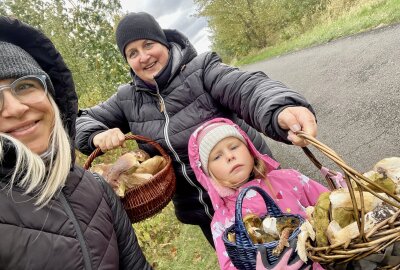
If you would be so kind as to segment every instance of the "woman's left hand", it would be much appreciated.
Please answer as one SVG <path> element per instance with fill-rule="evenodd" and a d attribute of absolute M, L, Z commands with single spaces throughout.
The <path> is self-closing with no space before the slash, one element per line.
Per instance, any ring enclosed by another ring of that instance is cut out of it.
<path fill-rule="evenodd" d="M 289 130 L 288 133 L 289 134 L 287 139 L 291 141 L 294 145 L 302 147 L 306 146 L 308 143 L 303 139 L 295 135 L 295 132 L 299 131 L 303 131 L 311 136 L 316 137 L 317 133 L 317 127 L 316 120 L 312 112 L 306 108 L 297 106 L 299 107 L 288 107 L 281 111 L 278 116 L 278 123 L 281 128 L 285 130 Z"/>

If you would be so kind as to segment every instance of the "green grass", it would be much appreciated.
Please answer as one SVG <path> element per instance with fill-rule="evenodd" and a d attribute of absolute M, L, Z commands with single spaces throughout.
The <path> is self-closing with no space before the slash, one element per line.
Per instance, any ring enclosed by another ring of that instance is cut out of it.
<path fill-rule="evenodd" d="M 139 239 L 139 243 L 143 250 L 149 262 L 151 262 L 154 268 L 158 270 L 165 270 L 208 269 L 210 270 L 219 268 L 215 252 L 206 240 L 198 226 L 181 224 L 175 217 L 172 202 L 161 213 L 151 218 L 139 223 L 133 225 Z"/>
<path fill-rule="evenodd" d="M 233 64 L 238 65 L 243 65 L 248 64 L 305 48 L 324 43 L 342 37 L 366 31 L 375 28 L 400 22 L 400 0 L 388 0 L 384 1 L 369 1 L 369 3 L 362 6 L 354 7 L 347 12 L 336 19 L 326 18 L 322 20 L 325 23 L 317 25 L 303 34 L 287 41 L 283 41 L 272 47 L 270 47 L 242 58 Z"/>

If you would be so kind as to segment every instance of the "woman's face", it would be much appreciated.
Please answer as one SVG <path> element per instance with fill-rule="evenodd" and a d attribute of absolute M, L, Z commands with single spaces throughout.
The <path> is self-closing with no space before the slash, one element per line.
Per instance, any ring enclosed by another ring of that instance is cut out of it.
<path fill-rule="evenodd" d="M 154 77 L 165 67 L 168 62 L 169 53 L 168 48 L 160 43 L 150 40 L 141 39 L 143 40 L 139 40 L 133 41 L 126 46 L 125 51 L 125 55 L 128 63 L 137 76 L 138 76 L 144 81 L 148 83 L 155 84 Z"/>
<path fill-rule="evenodd" d="M 41 154 L 47 150 L 51 133 L 54 125 L 54 112 L 50 102 L 45 93 L 44 87 L 39 81 L 31 80 L 26 80 L 17 85 L 18 89 L 14 91 L 21 91 L 19 99 L 12 93 L 10 87 L 3 87 L 9 85 L 15 81 L 15 79 L 5 79 L 0 81 L 0 105 L 3 104 L 0 108 L 0 132 L 7 134 L 19 140 L 27 146 L 32 151 L 37 154 Z M 25 98 L 28 93 L 31 98 Z M 29 92 L 21 93 L 28 90 Z"/>
<path fill-rule="evenodd" d="M 247 181 L 254 167 L 254 158 L 247 147 L 242 141 L 235 137 L 227 137 L 219 142 L 210 152 L 208 163 L 208 168 L 213 177 L 223 186 L 234 188 L 237 188 Z"/>

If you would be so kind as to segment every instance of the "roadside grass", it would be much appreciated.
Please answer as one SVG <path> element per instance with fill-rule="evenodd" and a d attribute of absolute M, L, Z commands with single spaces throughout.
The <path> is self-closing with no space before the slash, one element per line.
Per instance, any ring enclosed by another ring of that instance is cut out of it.
<path fill-rule="evenodd" d="M 321 23 L 297 37 L 286 41 L 282 41 L 271 47 L 268 47 L 260 51 L 252 53 L 232 63 L 233 64 L 239 66 L 248 64 L 305 48 L 321 44 L 346 36 L 370 30 L 376 28 L 400 22 L 400 0 L 371 0 L 363 1 L 362 5 L 352 7 L 348 11 L 344 11 L 339 17 L 333 18 L 326 16 L 321 16 Z"/>

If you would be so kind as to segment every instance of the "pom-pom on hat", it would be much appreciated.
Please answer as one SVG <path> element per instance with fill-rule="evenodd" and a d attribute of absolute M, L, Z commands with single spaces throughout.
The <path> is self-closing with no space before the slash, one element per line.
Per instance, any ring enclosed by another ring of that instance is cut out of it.
<path fill-rule="evenodd" d="M 213 123 L 203 129 L 199 134 L 197 140 L 199 147 L 199 153 L 201 165 L 203 170 L 205 174 L 209 175 L 208 168 L 208 161 L 210 153 L 215 146 L 222 140 L 229 137 L 234 137 L 239 139 L 247 145 L 247 143 L 245 139 L 234 126 L 230 125 L 226 123 Z"/>
<path fill-rule="evenodd" d="M 155 41 L 160 43 L 169 48 L 168 42 L 164 32 L 154 17 L 147 13 L 143 12 L 133 13 L 133 12 L 126 15 L 119 23 L 116 30 L 116 39 L 118 47 L 122 55 L 126 58 L 125 53 L 125 48 L 130 42 L 142 39 L 146 39 Z"/>

